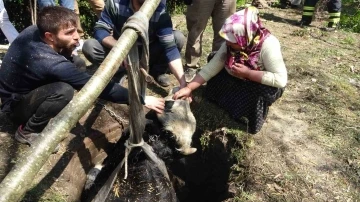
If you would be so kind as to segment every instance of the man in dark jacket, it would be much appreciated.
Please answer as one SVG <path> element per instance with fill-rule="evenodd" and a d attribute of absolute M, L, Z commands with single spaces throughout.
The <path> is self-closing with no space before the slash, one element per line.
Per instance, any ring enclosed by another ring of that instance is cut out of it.
<path fill-rule="evenodd" d="M 49 120 L 58 114 L 68 103 L 72 98 L 74 93 L 74 89 L 79 90 L 87 83 L 91 76 L 86 73 L 81 71 L 70 61 L 72 52 L 79 43 L 79 37 L 76 27 L 77 18 L 76 14 L 67 8 L 53 6 L 55 7 L 46 7 L 39 13 L 38 18 L 37 25 L 29 27 L 22 32 L 11 45 L 3 60 L 0 70 L 0 88 L 1 110 L 4 112 L 14 121 L 21 124 L 16 132 L 15 139 L 22 143 L 26 143 L 31 145 L 34 140 L 47 124 Z M 100 98 L 117 103 L 128 103 L 128 93 L 127 89 L 114 82 L 110 82 L 101 94 Z M 148 96 L 145 99 L 145 106 L 160 113 L 164 107 L 164 100 Z"/>
<path fill-rule="evenodd" d="M 179 31 L 173 31 L 171 18 L 165 10 L 165 4 L 161 1 L 159 5 L 156 9 L 149 21 L 149 49 L 150 53 L 149 60 L 149 72 L 161 86 L 165 87 L 170 85 L 170 81 L 165 73 L 166 73 L 169 68 L 179 82 L 180 87 L 186 86 L 182 63 L 180 53 L 180 51 L 185 41 L 184 35 Z M 145 0 L 107 0 L 105 7 L 98 22 L 96 24 L 94 28 L 94 39 L 86 40 L 82 50 L 87 59 L 94 64 L 100 64 L 117 41 L 121 34 L 121 31 L 128 18 L 138 11 Z"/>

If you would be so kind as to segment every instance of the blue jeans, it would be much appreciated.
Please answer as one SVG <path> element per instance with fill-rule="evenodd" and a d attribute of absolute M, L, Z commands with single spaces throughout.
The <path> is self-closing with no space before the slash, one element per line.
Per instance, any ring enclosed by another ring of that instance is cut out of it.
<path fill-rule="evenodd" d="M 74 10 L 74 1 L 76 0 L 59 0 L 59 5 L 69 9 L 72 10 Z M 37 0 L 37 4 L 38 3 L 40 9 L 44 8 L 42 7 L 51 6 L 55 6 L 56 4 L 55 5 L 55 0 Z"/>
<path fill-rule="evenodd" d="M 165 55 L 165 51 L 158 41 L 155 41 L 149 44 L 149 54 L 150 52 L 149 61 L 149 74 L 156 78 L 158 75 L 166 73 L 168 70 L 168 63 Z M 95 39 L 89 39 L 84 42 L 82 50 L 85 57 L 92 63 L 96 65 L 100 65 L 110 51 L 110 49 L 106 48 Z M 185 37 L 180 31 L 176 30 L 172 32 L 174 33 L 175 41 L 177 47 L 180 53 L 185 43 Z M 139 47 L 139 53 L 140 55 L 143 48 Z M 138 56 L 141 57 L 141 55 Z"/>

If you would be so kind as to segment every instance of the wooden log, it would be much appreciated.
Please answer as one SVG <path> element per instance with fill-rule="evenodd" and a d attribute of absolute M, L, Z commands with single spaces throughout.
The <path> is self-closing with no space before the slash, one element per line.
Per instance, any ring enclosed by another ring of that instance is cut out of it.
<path fill-rule="evenodd" d="M 114 146 L 120 137 L 122 137 L 122 126 L 112 117 L 108 111 L 104 110 L 100 105 L 96 105 L 93 109 L 89 110 L 84 117 L 79 120 L 79 124 L 75 127 L 64 141 L 62 141 L 60 149 L 58 153 L 51 156 L 34 179 L 32 184 L 31 191 L 24 196 L 24 201 L 38 201 L 44 198 L 53 196 L 54 191 L 66 201 L 78 201 L 83 189 L 87 173 L 95 164 L 101 164 L 106 157 L 111 153 Z M 17 151 L 23 151 L 29 148 L 25 145 L 20 145 L 15 142 L 9 137 L 9 144 L 2 144 L 1 151 L 6 151 L 11 150 L 14 154 L 7 157 L 6 153 L 1 153 L 0 158 L 5 160 L 2 165 L 3 171 L 9 172 L 12 166 L 11 161 L 15 157 Z M 127 112 L 129 107 L 126 105 L 106 104 L 108 109 L 119 110 L 126 113 L 117 113 L 117 115 L 128 121 L 128 116 Z M 0 173 L 0 182 L 7 173 Z M 7 123 L 3 118 L 0 127 Z M 5 135 L 10 137 L 10 134 L 5 133 Z M 5 139 L 0 137 L 0 142 Z M 84 133 L 87 137 L 83 138 Z M 16 147 L 21 146 L 20 150 Z"/>

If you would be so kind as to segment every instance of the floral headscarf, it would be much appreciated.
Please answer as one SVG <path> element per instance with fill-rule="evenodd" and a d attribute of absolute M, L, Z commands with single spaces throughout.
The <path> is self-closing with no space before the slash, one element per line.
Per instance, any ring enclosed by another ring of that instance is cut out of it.
<path fill-rule="evenodd" d="M 251 6 L 235 13 L 225 20 L 225 22 L 218 34 L 226 40 L 232 43 L 236 43 L 242 47 L 244 47 L 244 51 L 236 51 L 228 47 L 226 64 L 224 65 L 228 68 L 230 68 L 234 62 L 240 63 L 245 65 L 254 70 L 260 70 L 257 64 L 259 57 L 260 52 L 263 41 L 271 34 L 268 30 L 264 28 L 260 21 L 257 8 Z"/>

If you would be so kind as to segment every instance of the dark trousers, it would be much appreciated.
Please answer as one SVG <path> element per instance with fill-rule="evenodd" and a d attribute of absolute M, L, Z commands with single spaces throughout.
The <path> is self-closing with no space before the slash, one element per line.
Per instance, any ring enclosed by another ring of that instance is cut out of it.
<path fill-rule="evenodd" d="M 328 11 L 330 16 L 329 18 L 329 22 L 333 22 L 338 23 L 340 19 L 341 7 L 341 0 L 329 0 L 327 4 Z M 305 0 L 303 10 L 302 20 L 310 22 L 312 21 L 312 17 L 314 13 L 315 9 L 315 5 L 317 4 L 318 0 Z"/>
<path fill-rule="evenodd" d="M 159 41 L 155 41 L 149 44 L 149 50 L 150 54 L 149 59 L 149 66 L 150 68 L 149 73 L 153 76 L 155 76 L 166 73 L 168 70 L 168 63 L 166 57 L 164 48 L 161 45 Z M 95 39 L 89 39 L 84 42 L 82 51 L 86 58 L 92 63 L 96 65 L 100 65 L 108 54 L 110 50 L 102 45 Z M 180 52 L 185 43 L 185 37 L 180 31 L 176 30 L 173 32 L 176 44 L 179 51 Z M 139 51 L 143 50 L 139 45 Z M 141 56 L 141 51 L 140 54 Z"/>
<path fill-rule="evenodd" d="M 54 117 L 70 102 L 73 97 L 74 93 L 74 89 L 69 84 L 61 82 L 57 82 L 45 85 L 38 88 L 25 95 L 18 101 L 11 103 L 11 107 L 12 111 L 8 116 L 16 123 L 23 125 L 23 130 L 27 132 L 31 132 L 38 133 L 42 131 L 48 123 L 50 119 Z"/>

